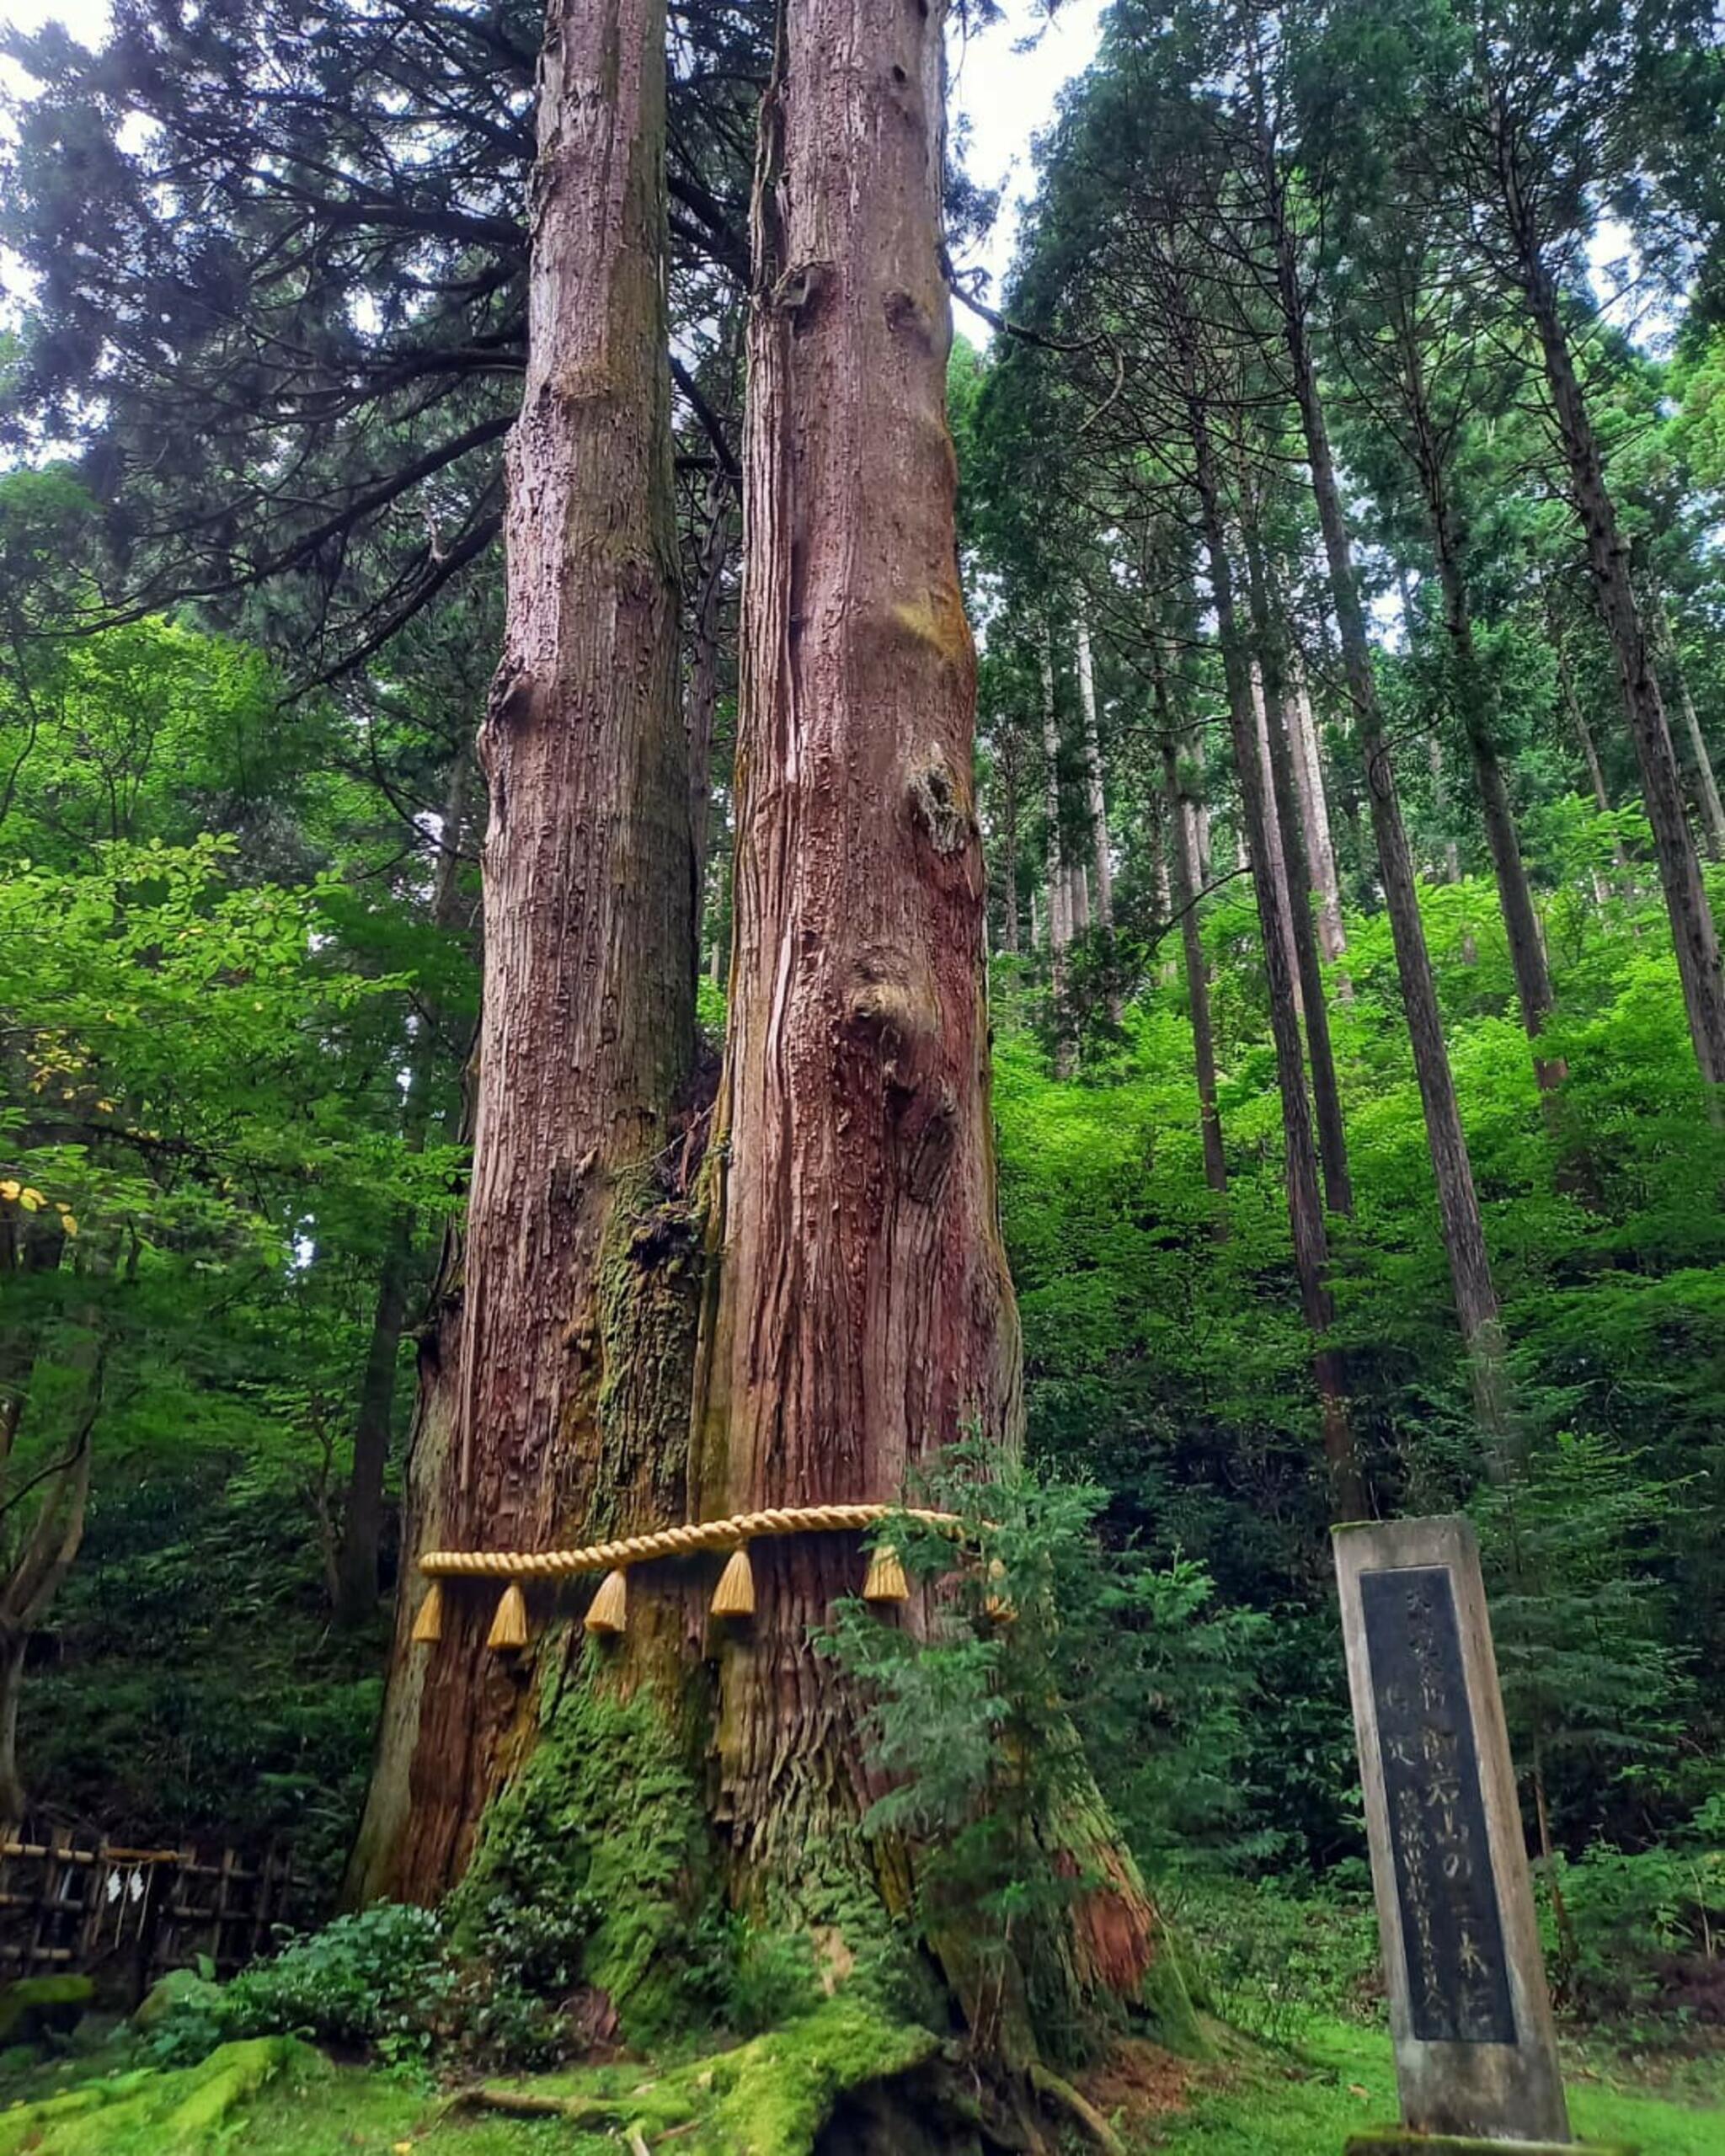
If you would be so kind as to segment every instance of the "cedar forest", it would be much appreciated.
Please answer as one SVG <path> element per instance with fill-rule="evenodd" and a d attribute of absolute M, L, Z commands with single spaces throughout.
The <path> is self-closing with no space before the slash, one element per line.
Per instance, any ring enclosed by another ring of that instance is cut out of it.
<path fill-rule="evenodd" d="M 1002 205 L 966 177 L 946 77 L 990 0 L 115 0 L 105 39 L 13 29 L 0 161 L 0 1807 L 8 1843 L 292 1853 L 292 1936 L 240 1972 L 130 1968 L 37 1979 L 1 1914 L 0 2151 L 407 2148 L 852 2152 L 1328 2148 L 1394 2112 L 1331 1525 L 1465 1511 L 1478 1529 L 1540 1924 L 1579 2129 L 1681 2155 L 1725 2145 L 1725 29 L 1695 0 L 1116 0 L 1036 150 L 1012 270 L 996 291 L 974 265 Z M 885 1517 L 665 1556 L 596 1579 L 420 1569 L 431 1552 L 538 1553 L 773 1510 L 856 1506 Z"/>

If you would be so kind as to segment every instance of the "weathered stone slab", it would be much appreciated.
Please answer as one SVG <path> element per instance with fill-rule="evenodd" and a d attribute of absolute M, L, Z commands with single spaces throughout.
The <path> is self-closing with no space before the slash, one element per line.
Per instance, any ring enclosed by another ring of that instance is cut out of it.
<path fill-rule="evenodd" d="M 1445 2135 L 1431 2136 L 1410 2133 L 1400 2128 L 1352 2137 L 1345 2145 L 1344 2156 L 1642 2156 L 1639 2149 L 1632 2145 L 1515 2141 Z"/>
<path fill-rule="evenodd" d="M 1404 2128 L 1359 2149 L 1424 2151 L 1429 2156 L 1501 2146 L 1573 2149 L 1475 1539 L 1469 1522 L 1458 1517 L 1343 1527 L 1335 1532 L 1336 1565 Z"/>
<path fill-rule="evenodd" d="M 1411 2134 L 1395 2125 L 1378 2134 L 1354 2134 L 1343 2156 L 1641 2156 L 1641 2150 L 1625 2141 L 1482 2141 L 1477 2134 Z"/>

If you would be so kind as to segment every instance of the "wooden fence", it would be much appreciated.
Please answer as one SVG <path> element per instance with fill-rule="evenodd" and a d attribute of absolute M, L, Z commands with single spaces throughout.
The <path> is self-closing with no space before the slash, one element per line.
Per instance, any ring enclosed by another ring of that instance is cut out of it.
<path fill-rule="evenodd" d="M 109 1971 L 138 1994 L 163 1972 L 208 1962 L 224 1977 L 254 1958 L 271 1943 L 271 1928 L 290 1919 L 293 1884 L 289 1854 L 271 1849 L 259 1862 L 246 1864 L 231 1849 L 209 1861 L 195 1848 L 133 1849 L 56 1831 L 44 1840 L 0 1838 L 0 1980 L 24 1975 Z"/>

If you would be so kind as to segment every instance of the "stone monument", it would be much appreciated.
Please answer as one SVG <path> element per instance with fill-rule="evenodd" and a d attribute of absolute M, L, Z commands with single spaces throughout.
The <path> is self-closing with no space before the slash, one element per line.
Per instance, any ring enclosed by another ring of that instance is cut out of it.
<path fill-rule="evenodd" d="M 1351 2139 L 1348 2156 L 1461 2156 L 1463 2152 L 1573 2149 L 1475 1536 L 1469 1521 L 1459 1516 L 1344 1526 L 1333 1533 L 1340 1602 L 1403 2127 Z"/>

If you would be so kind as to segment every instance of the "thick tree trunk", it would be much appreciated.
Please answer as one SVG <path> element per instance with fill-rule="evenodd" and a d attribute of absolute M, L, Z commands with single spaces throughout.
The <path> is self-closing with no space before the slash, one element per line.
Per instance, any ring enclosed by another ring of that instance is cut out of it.
<path fill-rule="evenodd" d="M 1226 1156 L 1217 1101 L 1217 1078 L 1207 974 L 1199 930 L 1187 798 L 1182 783 L 1175 725 L 1162 648 L 1159 639 L 1151 646 L 1153 689 L 1162 740 L 1162 760 L 1168 826 L 1172 835 L 1172 900 L 1178 915 L 1191 1027 L 1206 1183 L 1221 1198 L 1228 1189 Z M 1215 1224 L 1219 1239 L 1226 1237 L 1226 1214 L 1219 1206 Z"/>
<path fill-rule="evenodd" d="M 1351 1520 L 1366 1516 L 1367 1492 L 1347 1406 L 1338 1357 L 1323 1341 L 1333 1321 L 1327 1238 L 1308 1099 L 1291 955 L 1292 938 L 1279 881 L 1263 867 L 1271 858 L 1267 826 L 1270 808 L 1264 782 L 1252 673 L 1237 620 L 1211 427 L 1198 382 L 1195 331 L 1183 321 L 1185 393 L 1200 513 L 1227 690 L 1230 721 L 1246 839 L 1252 860 L 1282 1109 L 1285 1178 L 1295 1273 L 1306 1322 L 1316 1338 L 1312 1369 L 1320 1405 L 1332 1517 Z"/>
<path fill-rule="evenodd" d="M 378 1590 L 378 1554 L 385 1513 L 384 1490 L 393 1433 L 401 1343 L 414 1278 L 415 1215 L 404 1207 L 392 1218 L 381 1267 L 355 1428 L 352 1470 L 334 1564 L 333 1622 L 349 1629 L 366 1623 L 375 1611 Z M 430 910 L 431 925 L 446 932 L 455 926 L 460 892 L 460 850 L 466 816 L 469 758 L 464 748 L 453 760 L 448 776 Z M 411 1049 L 403 1108 L 403 1141 L 410 1155 L 423 1152 L 430 1123 L 431 1088 L 440 1049 L 440 1011 L 434 999 L 421 1011 Z"/>
<path fill-rule="evenodd" d="M 1279 157 L 1264 119 L 1258 93 L 1259 148 L 1272 223 L 1277 292 L 1322 536 L 1346 680 L 1365 762 L 1376 848 L 1436 1186 L 1442 1233 L 1477 1414 L 1500 1465 L 1514 1442 L 1499 1311 L 1420 913 L 1416 877 L 1396 790 L 1346 524 L 1307 333 L 1304 296 Z"/>
<path fill-rule="evenodd" d="M 1632 581 L 1629 545 L 1621 534 L 1596 437 L 1574 362 L 1557 286 L 1545 259 L 1534 211 L 1525 199 L 1512 143 L 1498 129 L 1498 184 L 1517 257 L 1516 270 L 1541 346 L 1548 390 L 1569 470 L 1572 496 L 1583 527 L 1591 575 L 1616 664 L 1631 736 L 1634 744 L 1698 1069 L 1708 1087 L 1725 1086 L 1725 969 L 1683 799 L 1680 773 L 1648 638 Z"/>
<path fill-rule="evenodd" d="M 692 1059 L 695 949 L 688 738 L 676 691 L 677 604 L 664 265 L 665 15 L 660 0 L 570 1 L 551 16 L 541 64 L 527 378 L 510 451 L 505 648 L 479 738 L 490 798 L 484 859 L 485 979 L 478 1058 L 473 1178 L 462 1266 L 442 1283 L 440 1324 L 427 1341 L 409 1474 L 404 1556 L 432 1546 L 532 1550 L 576 1534 L 681 1517 L 687 1385 L 668 1445 L 633 1365 L 645 1356 L 606 1294 L 606 1267 L 650 1199 L 676 1097 Z M 443 1640 L 429 1651 L 408 1646 L 416 1593 L 401 1596 L 379 1755 L 349 1884 L 352 1895 L 434 1900 L 461 1874 L 484 1806 L 531 1737 L 530 1657 L 514 1665 L 485 1649 L 492 1596 L 446 1588 Z"/>
<path fill-rule="evenodd" d="M 760 147 L 745 467 L 747 526 L 740 718 L 740 805 L 731 1030 L 713 1151 L 724 1208 L 700 1445 L 708 1494 L 729 1508 L 894 1498 L 920 1463 L 969 1430 L 1014 1446 L 1023 1418 L 1018 1328 L 998 1226 L 980 947 L 985 876 L 972 792 L 975 661 L 956 574 L 954 458 L 943 403 L 951 325 L 941 251 L 943 11 L 891 0 L 788 0 Z M 756 1615 L 724 1649 L 713 1774 L 733 1878 L 747 1904 L 804 1925 L 826 1926 L 858 1894 L 897 1906 L 904 1878 L 861 1822 L 871 1792 L 862 1700 L 814 1654 L 809 1632 L 861 1577 L 858 1552 L 838 1536 L 814 1534 L 756 1545 Z M 1101 1819 L 1079 1859 L 1102 1882 L 1075 1904 L 1059 1959 L 1076 2006 L 1095 1993 L 1135 1997 L 1159 1953 L 1155 1912 Z M 975 2020 L 991 2012 L 966 1987 L 962 1945 L 948 1972 Z"/>
<path fill-rule="evenodd" d="M 1092 649 L 1087 616 L 1080 610 L 1076 635 L 1078 679 L 1082 716 L 1087 808 L 1092 862 L 1092 892 L 1096 924 L 1106 932 L 1113 927 L 1112 868 Z"/>

